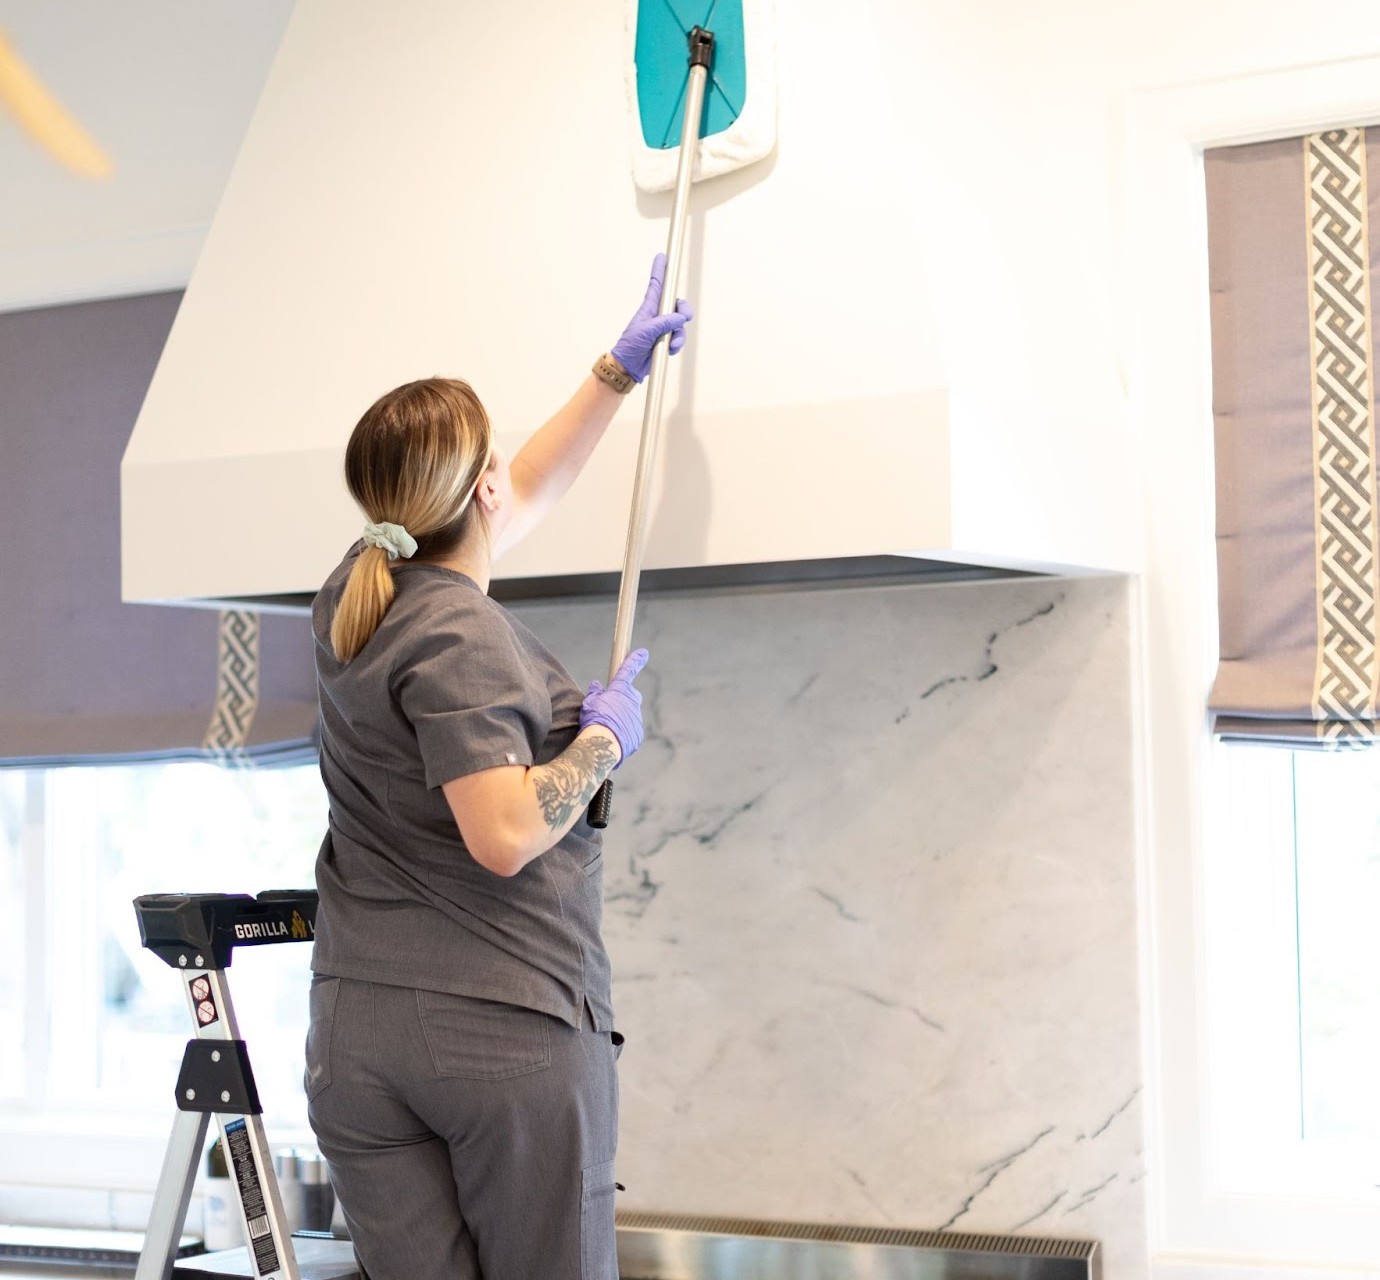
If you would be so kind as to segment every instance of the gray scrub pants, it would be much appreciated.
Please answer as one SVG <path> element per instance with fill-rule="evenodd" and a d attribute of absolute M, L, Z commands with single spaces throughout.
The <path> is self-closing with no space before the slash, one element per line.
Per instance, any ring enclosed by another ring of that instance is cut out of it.
<path fill-rule="evenodd" d="M 614 1220 L 614 1162 L 617 1123 L 616 1036 L 584 1030 L 533 1010 L 460 996 L 318 975 L 312 985 L 306 1080 L 310 1121 L 326 1161 L 357 1253 L 371 1280 L 617 1280 Z"/>

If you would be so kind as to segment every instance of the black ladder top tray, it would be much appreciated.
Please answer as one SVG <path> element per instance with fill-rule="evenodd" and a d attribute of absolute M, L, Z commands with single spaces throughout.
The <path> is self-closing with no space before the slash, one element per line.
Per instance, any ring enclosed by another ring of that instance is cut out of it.
<path fill-rule="evenodd" d="M 257 894 L 152 894 L 133 899 L 143 945 L 171 966 L 187 969 L 223 969 L 229 966 L 235 946 L 313 941 L 318 897 L 315 890 L 275 890 Z"/>

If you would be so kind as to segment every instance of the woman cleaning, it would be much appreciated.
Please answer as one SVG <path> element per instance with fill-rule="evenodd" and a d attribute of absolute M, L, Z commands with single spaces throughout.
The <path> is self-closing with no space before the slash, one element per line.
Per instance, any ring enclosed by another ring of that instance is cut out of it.
<path fill-rule="evenodd" d="M 647 375 L 655 342 L 667 332 L 673 355 L 683 347 L 690 306 L 658 318 L 665 258 L 657 256 L 644 302 L 619 339 L 564 406 L 509 460 L 496 448 L 486 410 L 466 383 L 437 377 L 398 387 L 370 406 L 350 436 L 345 458 L 346 483 L 366 518 L 363 537 L 326 581 L 312 609 L 321 714 L 321 769 L 329 799 L 329 828 L 317 862 L 318 908 L 307 1054 L 309 1114 L 362 1265 L 374 1280 L 615 1280 L 614 1181 L 618 1097 L 609 962 L 601 936 L 601 835 L 584 821 L 585 808 L 604 779 L 642 743 L 641 697 L 633 683 L 648 654 L 632 652 L 606 688 L 596 681 L 583 693 L 536 636 L 487 595 L 493 561 L 540 520 L 578 475 L 630 387 Z"/>

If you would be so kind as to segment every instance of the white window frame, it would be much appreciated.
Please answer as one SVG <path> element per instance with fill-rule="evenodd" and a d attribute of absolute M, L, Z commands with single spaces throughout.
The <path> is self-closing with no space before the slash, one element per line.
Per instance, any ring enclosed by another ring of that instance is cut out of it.
<path fill-rule="evenodd" d="M 1211 801 L 1210 742 L 1203 710 L 1215 663 L 1215 567 L 1213 553 L 1213 453 L 1206 219 L 1202 153 L 1207 147 L 1295 136 L 1340 123 L 1367 125 L 1380 122 L 1380 56 L 1371 56 L 1133 93 L 1124 101 L 1124 268 L 1130 284 L 1126 322 L 1132 354 L 1132 394 L 1145 486 L 1145 570 L 1137 589 L 1138 822 L 1142 855 L 1142 978 L 1147 997 L 1146 1042 L 1152 1193 L 1150 1211 L 1152 1257 L 1157 1274 L 1187 1274 L 1195 1261 L 1252 1257 L 1292 1258 L 1337 1265 L 1374 1265 L 1380 1217 L 1372 1206 L 1335 1200 L 1225 1191 L 1213 1163 L 1207 1027 L 1206 846 Z"/>

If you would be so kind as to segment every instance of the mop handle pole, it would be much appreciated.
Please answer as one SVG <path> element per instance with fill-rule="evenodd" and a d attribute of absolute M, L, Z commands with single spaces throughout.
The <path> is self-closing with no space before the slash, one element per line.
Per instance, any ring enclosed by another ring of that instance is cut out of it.
<path fill-rule="evenodd" d="M 649 496 L 661 434 L 662 409 L 669 358 L 669 333 L 657 340 L 652 353 L 617 608 L 609 671 L 611 681 L 630 650 L 635 610 L 649 517 Z M 681 269 L 690 192 L 709 64 L 712 57 L 713 35 L 697 27 L 690 34 L 690 66 L 664 277 L 658 316 L 674 312 Z M 588 816 L 591 827 L 606 828 L 611 804 L 612 783 L 605 779 L 591 803 Z"/>

